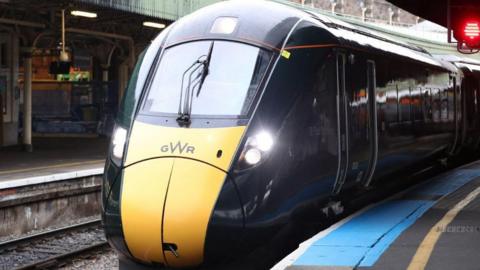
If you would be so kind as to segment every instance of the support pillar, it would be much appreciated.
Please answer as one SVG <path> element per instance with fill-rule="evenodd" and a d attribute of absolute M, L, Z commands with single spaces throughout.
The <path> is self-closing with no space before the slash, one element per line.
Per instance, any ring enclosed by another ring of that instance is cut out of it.
<path fill-rule="evenodd" d="M 331 13 L 333 14 L 337 13 L 336 12 L 337 3 L 335 2 L 331 2 Z"/>
<path fill-rule="evenodd" d="M 365 22 L 366 22 L 366 14 L 368 10 L 368 8 L 364 7 L 362 7 L 362 21 Z"/>
<path fill-rule="evenodd" d="M 102 72 L 102 97 L 105 102 L 111 102 L 111 98 L 109 92 L 110 94 L 109 87 L 109 83 L 108 85 L 109 79 L 109 69 L 110 65 L 108 64 L 101 64 Z M 93 96 L 89 97 L 93 100 Z M 102 104 L 102 108 L 104 107 Z M 103 109 L 100 110 L 103 111 Z"/>
<path fill-rule="evenodd" d="M 396 17 L 396 13 L 390 6 L 388 10 L 389 14 L 389 24 L 392 25 L 393 25 L 394 19 L 395 15 Z"/>
<path fill-rule="evenodd" d="M 421 19 L 419 16 L 416 16 L 415 19 L 415 24 L 419 24 Z"/>
<path fill-rule="evenodd" d="M 4 131 L 3 130 L 4 123 L 3 116 L 3 95 L 2 97 L 3 93 L 1 91 L 0 94 L 0 147 L 3 146 L 4 142 L 3 136 Z"/>
<path fill-rule="evenodd" d="M 32 48 L 24 49 L 23 55 L 24 69 L 24 84 L 23 117 L 23 144 L 25 151 L 29 152 L 33 152 L 32 139 L 32 75 Z"/>

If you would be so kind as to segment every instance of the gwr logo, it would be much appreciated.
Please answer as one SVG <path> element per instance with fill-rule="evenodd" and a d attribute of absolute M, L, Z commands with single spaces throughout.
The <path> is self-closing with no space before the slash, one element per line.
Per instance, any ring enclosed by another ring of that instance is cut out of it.
<path fill-rule="evenodd" d="M 194 154 L 195 148 L 194 146 L 189 146 L 188 143 L 182 144 L 179 140 L 175 145 L 171 142 L 167 145 L 165 145 L 161 146 L 161 152 L 169 152 L 173 154 L 178 150 L 178 153 L 181 154 L 185 152 L 186 153 Z"/>

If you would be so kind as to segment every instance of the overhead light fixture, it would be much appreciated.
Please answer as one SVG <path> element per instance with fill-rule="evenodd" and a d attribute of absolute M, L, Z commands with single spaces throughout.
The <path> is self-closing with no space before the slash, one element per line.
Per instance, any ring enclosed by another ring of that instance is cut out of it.
<path fill-rule="evenodd" d="M 162 29 L 166 27 L 166 25 L 161 23 L 158 23 L 146 21 L 142 23 L 144 24 L 142 25 L 149 27 Z"/>
<path fill-rule="evenodd" d="M 71 11 L 71 15 L 76 16 L 78 16 L 90 18 L 96 18 L 97 16 L 97 14 L 95 13 L 83 11 L 76 10 L 72 10 L 74 11 Z"/>

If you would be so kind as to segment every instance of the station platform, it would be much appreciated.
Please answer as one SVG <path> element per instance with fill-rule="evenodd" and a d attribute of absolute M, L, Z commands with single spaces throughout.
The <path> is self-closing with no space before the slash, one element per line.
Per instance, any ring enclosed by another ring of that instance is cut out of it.
<path fill-rule="evenodd" d="M 108 149 L 108 139 L 104 138 L 35 138 L 33 142 L 34 152 L 24 152 L 20 146 L 4 148 L 0 148 L 0 214 L 3 218 L 3 222 L 0 222 L 0 239 L 4 239 L 21 236 L 50 228 L 61 227 L 80 220 L 99 217 L 101 196 L 100 192 L 105 161 Z"/>
<path fill-rule="evenodd" d="M 30 153 L 23 151 L 20 146 L 3 148 L 0 148 L 0 190 L 15 187 L 56 181 L 93 175 L 97 175 L 102 174 L 108 149 L 108 139 L 104 138 L 35 138 L 33 142 L 34 147 L 34 151 Z"/>
<path fill-rule="evenodd" d="M 293 252 L 272 268 L 274 270 L 308 270 L 387 269 L 391 270 L 402 269 L 414 270 L 425 269 L 445 270 L 455 269 L 480 270 L 480 160 L 442 174 L 414 186 L 381 202 L 371 205 L 333 225 L 304 242 Z"/>

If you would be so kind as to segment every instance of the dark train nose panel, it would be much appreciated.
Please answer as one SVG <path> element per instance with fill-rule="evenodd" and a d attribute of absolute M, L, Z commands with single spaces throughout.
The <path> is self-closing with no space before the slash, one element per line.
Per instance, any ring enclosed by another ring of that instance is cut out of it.
<path fill-rule="evenodd" d="M 231 178 L 227 176 L 220 192 L 208 226 L 205 244 L 205 251 L 204 255 L 205 259 L 204 264 L 217 263 L 221 261 L 226 261 L 237 256 L 240 251 L 240 244 L 243 238 L 244 230 L 244 217 L 243 206 L 236 186 Z"/>

